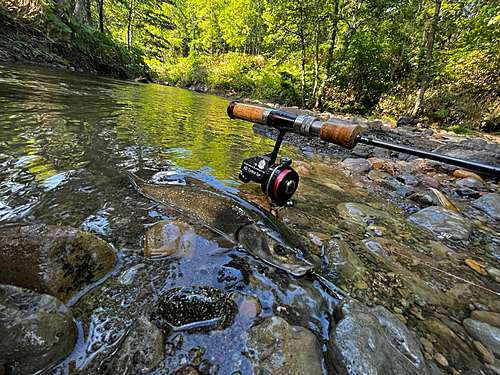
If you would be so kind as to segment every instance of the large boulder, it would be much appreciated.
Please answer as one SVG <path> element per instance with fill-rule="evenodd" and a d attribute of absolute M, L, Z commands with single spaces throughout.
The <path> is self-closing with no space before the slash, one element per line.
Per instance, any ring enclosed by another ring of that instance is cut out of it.
<path fill-rule="evenodd" d="M 328 362 L 328 366 L 333 367 L 339 375 L 370 374 L 391 375 L 427 375 L 429 371 L 423 356 L 421 343 L 413 336 L 401 321 L 381 305 L 371 309 L 353 299 L 346 298 L 336 306 L 334 311 L 335 325 L 330 333 Z"/>
<path fill-rule="evenodd" d="M 0 229 L 0 279 L 1 283 L 16 285 L 42 293 L 46 293 L 56 297 L 65 302 L 88 285 L 101 279 L 114 268 L 117 262 L 117 256 L 115 250 L 107 243 L 93 234 L 70 227 L 56 226 L 40 224 L 31 226 L 5 227 Z"/>
<path fill-rule="evenodd" d="M 9 374 L 32 374 L 49 366 L 60 362 L 71 353 L 78 337 L 78 331 L 71 312 L 62 302 L 50 295 L 37 293 L 33 291 L 15 286 L 0 284 L 0 364 L 6 365 Z"/>

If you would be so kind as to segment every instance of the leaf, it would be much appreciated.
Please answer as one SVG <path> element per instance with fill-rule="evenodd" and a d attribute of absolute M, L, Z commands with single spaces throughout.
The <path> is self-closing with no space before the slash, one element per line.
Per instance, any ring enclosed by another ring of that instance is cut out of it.
<path fill-rule="evenodd" d="M 460 212 L 458 210 L 451 202 L 443 193 L 438 190 L 434 188 L 430 188 L 430 190 L 434 193 L 441 204 L 442 206 L 446 208 L 454 211 L 458 213 Z"/>
<path fill-rule="evenodd" d="M 57 26 L 64 31 L 68 33 L 72 33 L 72 30 L 55 15 L 56 14 L 51 13 L 49 15 L 48 13 L 48 18 Z"/>

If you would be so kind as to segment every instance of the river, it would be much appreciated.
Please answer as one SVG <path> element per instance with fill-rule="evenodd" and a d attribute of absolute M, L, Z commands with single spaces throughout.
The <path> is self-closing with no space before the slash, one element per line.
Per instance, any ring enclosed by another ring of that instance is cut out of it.
<path fill-rule="evenodd" d="M 78 328 L 78 342 L 67 359 L 44 370 L 48 374 L 88 374 L 100 372 L 117 349 L 133 321 L 139 316 L 152 317 L 157 313 L 158 302 L 167 291 L 180 286 L 206 286 L 219 288 L 238 303 L 239 312 L 232 327 L 209 332 L 164 332 L 165 353 L 150 372 L 165 375 L 188 365 L 200 373 L 243 374 L 254 372 L 267 358 L 258 348 L 249 354 L 250 328 L 272 317 L 281 317 L 291 325 L 305 329 L 316 340 L 322 373 L 334 373 L 330 349 L 333 309 L 340 296 L 330 294 L 314 276 L 293 277 L 225 244 L 199 228 L 192 253 L 155 259 L 143 255 L 144 235 L 157 223 L 166 219 L 188 224 L 190 220 L 139 194 L 121 170 L 133 170 L 146 180 L 161 171 L 201 179 L 216 188 L 265 204 L 259 184 L 239 182 L 238 175 L 242 159 L 271 152 L 274 141 L 253 133 L 252 124 L 227 118 L 226 109 L 229 99 L 173 87 L 114 80 L 57 69 L 0 64 L 0 228 L 37 224 L 68 226 L 87 231 L 112 244 L 120 260 L 105 278 L 84 288 L 68 302 Z M 307 148 L 284 144 L 279 155 L 293 157 L 302 180 L 294 198 L 295 207 L 280 211 L 278 216 L 307 242 L 310 250 L 325 261 L 325 275 L 368 306 L 382 305 L 408 326 L 413 335 L 431 342 L 432 347 L 422 351 L 434 372 L 479 371 L 485 364 L 471 351 L 465 358 L 457 341 L 472 349 L 470 332 L 449 340 L 452 324 L 462 323 L 474 310 L 499 311 L 498 296 L 452 277 L 457 274 L 494 292 L 499 286 L 489 269 L 499 267 L 500 239 L 497 223 L 486 215 L 477 220 L 468 201 L 454 202 L 467 219 L 432 232 L 409 217 L 423 207 L 378 185 L 385 176 L 367 178 L 367 173 L 346 172 L 337 158 Z M 464 260 L 474 257 L 491 276 L 481 275 L 464 265 Z M 463 225 L 468 238 L 454 238 L 457 226 Z M 448 275 L 424 266 L 423 263 L 448 271 Z M 407 172 L 417 175 L 420 167 L 415 165 Z"/>

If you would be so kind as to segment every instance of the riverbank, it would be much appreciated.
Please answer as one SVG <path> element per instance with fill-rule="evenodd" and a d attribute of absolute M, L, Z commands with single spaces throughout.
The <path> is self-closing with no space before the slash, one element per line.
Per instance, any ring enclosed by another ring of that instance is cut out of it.
<path fill-rule="evenodd" d="M 58 23 L 48 19 L 43 21 L 31 22 L 27 20 L 17 19 L 5 9 L 0 9 L 0 61 L 7 62 L 30 63 L 46 66 L 96 74 L 116 78 L 134 79 L 140 77 L 152 80 L 155 75 L 139 53 L 132 53 L 115 43 L 104 34 L 92 29 L 83 27 L 76 23 L 67 25 L 57 18 Z"/>

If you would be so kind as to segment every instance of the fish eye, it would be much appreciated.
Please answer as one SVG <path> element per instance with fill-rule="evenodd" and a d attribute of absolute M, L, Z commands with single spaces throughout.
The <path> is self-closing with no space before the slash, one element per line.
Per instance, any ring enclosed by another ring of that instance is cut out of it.
<path fill-rule="evenodd" d="M 283 245 L 279 244 L 276 244 L 273 249 L 279 255 L 284 255 L 286 253 L 286 249 Z"/>

